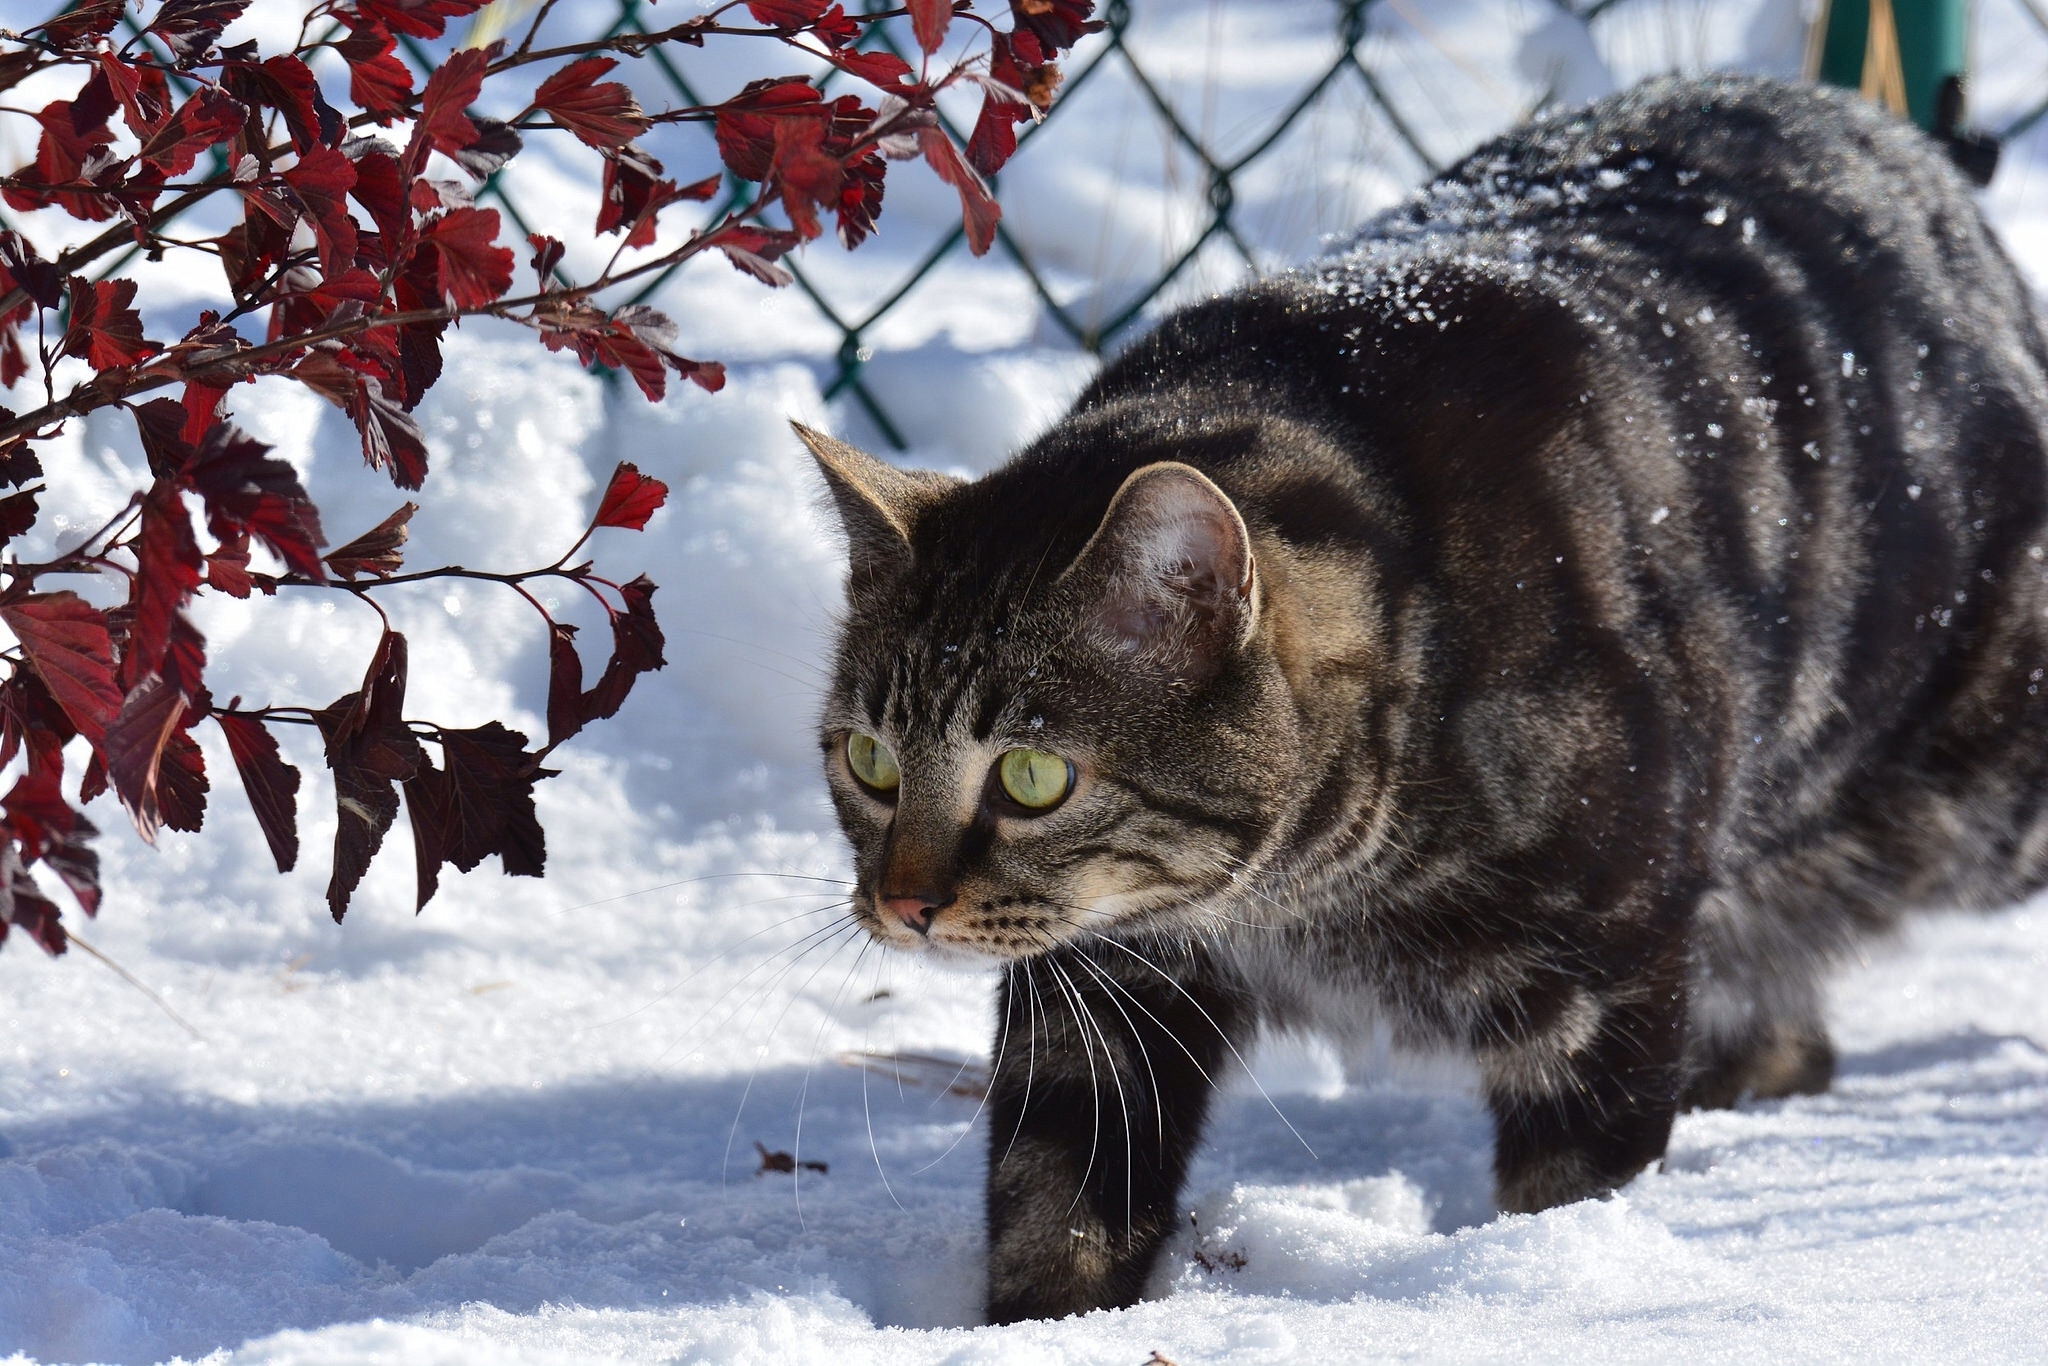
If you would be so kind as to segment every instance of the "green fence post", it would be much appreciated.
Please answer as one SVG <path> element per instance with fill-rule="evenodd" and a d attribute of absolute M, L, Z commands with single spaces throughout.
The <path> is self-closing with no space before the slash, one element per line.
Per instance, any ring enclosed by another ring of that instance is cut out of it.
<path fill-rule="evenodd" d="M 1949 77 L 1963 78 L 1967 64 L 1967 17 L 1965 0 L 1889 0 L 1908 115 L 1922 128 L 1932 129 L 1936 119 L 1941 86 Z M 1869 26 L 1873 9 L 1882 17 L 1886 7 L 1881 0 L 1831 0 L 1825 18 L 1825 31 L 1818 74 L 1822 80 L 1856 90 L 1864 84 L 1866 55 L 1871 49 Z"/>

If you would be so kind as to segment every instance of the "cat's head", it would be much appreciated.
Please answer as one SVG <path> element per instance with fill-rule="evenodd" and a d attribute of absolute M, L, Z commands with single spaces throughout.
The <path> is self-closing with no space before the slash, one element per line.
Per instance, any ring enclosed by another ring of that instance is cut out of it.
<path fill-rule="evenodd" d="M 822 435 L 797 428 L 821 469 L 849 541 L 848 604 L 820 728 L 826 781 L 857 860 L 856 916 L 885 944 L 967 961 L 1027 957 L 1074 938 L 1116 929 L 1197 930 L 1222 908 L 1283 815 L 1302 767 L 1293 701 L 1265 630 L 1268 593 L 1253 534 L 1228 495 L 1190 464 L 1136 454 L 1034 468 L 1030 456 L 973 483 L 899 469 Z"/>

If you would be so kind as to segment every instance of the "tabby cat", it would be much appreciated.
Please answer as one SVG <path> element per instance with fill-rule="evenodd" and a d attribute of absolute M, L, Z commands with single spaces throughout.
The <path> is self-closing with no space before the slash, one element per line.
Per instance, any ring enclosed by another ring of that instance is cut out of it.
<path fill-rule="evenodd" d="M 1953 169 L 1921 133 L 1847 94 L 1729 77 L 1664 81 L 1512 131 L 1367 227 L 1341 255 L 1176 313 L 1106 367 L 1063 420 L 1003 467 L 972 483 L 902 470 L 805 430 L 851 542 L 847 609 L 821 728 L 829 787 L 857 860 L 856 914 L 883 945 L 1003 968 L 989 1108 L 987 1315 L 1000 1322 L 1131 1303 L 1162 1247 L 1218 1071 L 1259 1027 L 1351 1030 L 1374 1020 L 1401 1043 L 1473 1054 L 1494 1122 L 1497 1207 L 1528 1212 L 1610 1191 L 1661 1156 L 1678 1109 L 1825 1089 L 1834 1065 L 1816 978 L 1859 940 L 1917 907 L 2006 904 L 2048 881 L 2048 354 L 2024 289 Z"/>

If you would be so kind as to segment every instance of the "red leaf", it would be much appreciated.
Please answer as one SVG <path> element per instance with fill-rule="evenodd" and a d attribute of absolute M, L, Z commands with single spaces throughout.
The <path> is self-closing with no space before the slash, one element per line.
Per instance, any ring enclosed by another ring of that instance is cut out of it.
<path fill-rule="evenodd" d="M 151 475 L 157 479 L 180 479 L 193 456 L 193 446 L 182 437 L 182 430 L 186 422 L 186 410 L 177 400 L 161 397 L 138 405 L 132 410 Z"/>
<path fill-rule="evenodd" d="M 369 214 L 384 238 L 387 255 L 410 232 L 411 222 L 404 177 L 396 159 L 367 141 L 356 146 L 353 157 L 357 177 L 349 192 Z"/>
<path fill-rule="evenodd" d="M 828 54 L 833 64 L 849 73 L 886 90 L 896 89 L 915 82 L 915 72 L 903 59 L 885 50 L 866 51 L 844 49 Z"/>
<path fill-rule="evenodd" d="M 218 38 L 223 29 L 239 17 L 248 6 L 249 0 L 165 0 L 165 4 L 145 31 L 163 39 L 180 67 L 188 67 L 199 61 Z"/>
<path fill-rule="evenodd" d="M 478 139 L 478 130 L 464 111 L 478 99 L 489 56 L 483 49 L 465 49 L 451 54 L 430 76 L 421 97 L 419 116 L 402 162 L 409 175 L 418 175 L 423 168 L 429 148 L 449 154 L 462 150 Z"/>
<path fill-rule="evenodd" d="M 326 568 L 344 579 L 352 580 L 359 574 L 373 574 L 381 578 L 399 572 L 403 566 L 402 548 L 409 536 L 407 524 L 419 507 L 409 501 L 369 531 L 355 538 L 325 557 Z"/>
<path fill-rule="evenodd" d="M 179 729 L 174 730 L 162 754 L 156 793 L 163 825 L 174 830 L 193 832 L 202 828 L 210 784 L 206 774 L 203 753 L 185 729 L 199 718 L 194 712 L 188 711 Z"/>
<path fill-rule="evenodd" d="M 63 748 L 79 732 L 33 668 L 16 670 L 12 677 L 0 683 L 0 766 L 12 761 L 25 745 L 28 771 L 59 783 L 64 773 Z"/>
<path fill-rule="evenodd" d="M 96 914 L 101 898 L 98 855 L 87 842 L 99 833 L 93 823 L 64 800 L 58 780 L 47 774 L 24 774 L 3 801 L 7 823 L 19 839 L 21 860 L 28 865 L 40 859 L 64 881 L 88 916 Z"/>
<path fill-rule="evenodd" d="M 280 873 L 289 872 L 295 865 L 299 849 L 295 799 L 302 782 L 299 769 L 281 759 L 276 739 L 259 719 L 214 711 L 212 716 L 222 729 L 252 808 Z"/>
<path fill-rule="evenodd" d="M 310 69 L 297 56 L 279 55 L 261 62 L 231 61 L 224 64 L 223 77 L 230 90 L 243 102 L 275 109 L 283 117 L 294 148 L 302 155 L 314 147 L 332 145 L 339 141 L 344 128 L 338 113 L 326 102 Z"/>
<path fill-rule="evenodd" d="M 185 386 L 182 402 L 185 419 L 179 433 L 181 439 L 189 444 L 197 443 L 214 421 L 229 386 L 211 384 L 197 380 L 188 380 Z"/>
<path fill-rule="evenodd" d="M 137 65 L 122 61 L 111 52 L 103 52 L 96 58 L 121 106 L 130 131 L 139 139 L 149 137 L 171 113 L 174 103 L 165 73 L 156 64 Z"/>
<path fill-rule="evenodd" d="M 966 149 L 967 161 L 983 175 L 995 175 L 1014 153 L 1017 145 L 1014 126 L 1032 117 L 1032 109 L 1028 103 L 1008 97 L 1002 92 L 1011 88 L 1021 92 L 1024 82 L 1009 35 L 999 33 L 991 41 L 989 83 L 984 85 L 984 100 Z"/>
<path fill-rule="evenodd" d="M 643 575 L 622 586 L 621 593 L 626 609 L 609 614 L 614 638 L 614 650 L 597 685 L 583 695 L 579 706 L 584 723 L 613 716 L 623 703 L 639 674 L 666 666 L 663 652 L 665 640 L 651 608 L 651 598 L 657 587 Z"/>
<path fill-rule="evenodd" d="M 60 922 L 61 912 L 42 892 L 32 876 L 22 866 L 12 841 L 0 844 L 0 939 L 4 939 L 8 924 L 19 926 L 53 956 L 65 951 L 67 939 Z"/>
<path fill-rule="evenodd" d="M 0 607 L 0 618 L 15 635 L 34 670 L 75 730 L 96 745 L 121 709 L 122 695 L 115 681 L 110 637 L 104 614 L 68 590 L 28 596 Z"/>
<path fill-rule="evenodd" d="M 794 232 L 737 224 L 721 228 L 717 235 L 717 243 L 735 267 L 772 286 L 778 287 L 789 284 L 793 278 L 787 270 L 773 263 L 803 240 Z"/>
<path fill-rule="evenodd" d="M 400 407 L 389 400 L 376 380 L 366 380 L 349 400 L 346 408 L 362 439 L 366 461 L 374 468 L 387 468 L 395 485 L 412 491 L 421 487 L 427 472 L 427 452 L 419 425 Z"/>
<path fill-rule="evenodd" d="M 356 164 L 332 147 L 316 146 L 300 154 L 295 166 L 283 173 L 284 180 L 303 206 L 319 247 L 322 273 L 336 275 L 354 265 L 358 248 L 358 229 L 347 208 L 346 197 L 357 182 Z"/>
<path fill-rule="evenodd" d="M 1034 37 L 1043 50 L 1045 59 L 1050 59 L 1056 52 L 1072 47 L 1081 37 L 1102 30 L 1104 23 L 1090 19 L 1094 9 L 1094 0 L 1010 0 L 1016 38 Z"/>
<path fill-rule="evenodd" d="M 366 25 L 352 26 L 351 33 L 337 44 L 338 51 L 350 68 L 350 99 L 386 127 L 404 113 L 413 93 L 412 73 L 394 53 L 395 40 L 382 26 Z"/>
<path fill-rule="evenodd" d="M 0 498 L 0 542 L 4 542 L 22 534 L 33 526 L 38 516 L 37 490 L 28 490 Z"/>
<path fill-rule="evenodd" d="M 618 64 L 614 58 L 594 56 L 581 59 L 552 74 L 537 90 L 532 103 L 585 143 L 601 151 L 613 150 L 627 143 L 651 126 L 628 87 L 616 82 L 592 84 Z"/>
<path fill-rule="evenodd" d="M 162 349 L 142 336 L 142 319 L 132 305 L 138 287 L 133 279 L 121 278 L 91 282 L 75 275 L 71 278 L 72 314 L 60 348 L 63 354 L 84 357 L 96 372 L 138 363 Z"/>
<path fill-rule="evenodd" d="M 158 798 L 159 767 L 165 748 L 187 708 L 187 699 L 181 691 L 155 676 L 145 677 L 131 689 L 116 720 L 108 728 L 100 745 L 114 790 L 144 842 L 153 843 L 162 821 Z"/>
<path fill-rule="evenodd" d="M 819 231 L 815 208 L 837 203 L 846 172 L 841 159 L 824 145 L 831 130 L 830 117 L 821 112 L 811 117 L 784 116 L 775 121 L 775 149 L 771 175 L 781 184 L 783 204 L 794 228 L 806 238 L 815 237 Z"/>
<path fill-rule="evenodd" d="M 463 872 L 472 871 L 487 855 L 498 854 L 507 874 L 538 877 L 544 872 L 545 840 L 535 814 L 532 789 L 538 779 L 552 775 L 524 751 L 526 736 L 494 722 L 479 728 L 441 732 L 445 772 L 424 761 L 405 789 L 415 835 L 418 866 L 418 905 L 423 907 L 437 888 L 440 863 L 451 863 Z"/>
<path fill-rule="evenodd" d="M 912 20 L 914 35 L 922 51 L 928 54 L 934 53 L 941 46 L 952 16 L 952 0 L 905 0 Z"/>
<path fill-rule="evenodd" d="M 90 49 L 110 33 L 122 16 L 125 0 L 85 0 L 72 6 L 64 13 L 40 25 L 44 38 L 54 46 L 66 50 Z"/>
<path fill-rule="evenodd" d="M 777 124 L 786 113 L 815 111 L 822 107 L 818 91 L 803 78 L 770 78 L 752 82 L 719 107 L 714 126 L 716 142 L 722 162 L 741 178 L 759 182 L 767 179 L 774 161 Z"/>
<path fill-rule="evenodd" d="M 203 677 L 206 664 L 205 638 L 182 610 L 172 617 L 167 648 L 163 657 L 161 675 L 166 683 L 190 697 L 197 697 L 205 691 Z"/>
<path fill-rule="evenodd" d="M 748 0 L 746 7 L 751 15 L 762 24 L 789 30 L 802 29 L 823 15 L 830 0 Z"/>
<path fill-rule="evenodd" d="M 985 254 L 992 242 L 1000 214 L 1000 209 L 977 174 L 964 162 L 943 129 L 925 126 L 917 131 L 918 145 L 927 163 L 942 180 L 956 188 L 962 205 L 963 221 L 971 252 L 975 255 Z"/>
<path fill-rule="evenodd" d="M 477 137 L 464 147 L 448 155 L 475 179 L 481 181 L 491 176 L 522 149 L 523 141 L 517 130 L 500 120 L 478 115 L 471 119 L 477 130 Z"/>
<path fill-rule="evenodd" d="M 628 228 L 626 246 L 643 247 L 654 242 L 658 209 L 681 194 L 670 180 L 659 179 L 662 163 L 630 144 L 605 157 L 596 230 L 602 233 Z"/>
<path fill-rule="evenodd" d="M 243 530 L 258 538 L 292 570 L 318 582 L 326 578 L 317 547 L 325 543 L 317 510 L 290 463 L 268 458 L 270 448 L 228 423 L 215 423 L 201 443 L 191 473 L 191 484 L 206 503 L 209 530 L 222 541 Z"/>
<path fill-rule="evenodd" d="M 422 38 L 438 38 L 444 34 L 447 19 L 468 16 L 483 7 L 490 0 L 355 0 L 354 8 L 366 19 L 392 31 Z"/>
<path fill-rule="evenodd" d="M 181 175 L 190 170 L 201 151 L 233 136 L 242 129 L 249 111 L 238 101 L 211 87 L 202 87 L 176 108 L 175 114 L 147 137 L 138 156 L 166 178 Z"/>
<path fill-rule="evenodd" d="M 186 507 L 176 486 L 160 478 L 144 497 L 140 533 L 135 545 L 137 567 L 130 590 L 134 616 L 121 662 L 121 681 L 131 689 L 145 678 L 161 672 L 170 647 L 173 617 L 199 587 L 204 564 Z"/>
<path fill-rule="evenodd" d="M 615 468 L 592 523 L 592 527 L 617 527 L 641 531 L 653 513 L 664 504 L 668 490 L 666 484 L 657 479 L 641 475 L 633 463 L 622 462 Z"/>
<path fill-rule="evenodd" d="M 581 714 L 582 664 L 574 645 L 575 626 L 563 623 L 550 622 L 550 676 L 547 706 L 549 746 L 558 746 L 582 729 L 583 722 Z"/>
<path fill-rule="evenodd" d="M 414 777 L 425 760 L 421 748 L 401 717 L 408 673 L 405 637 L 389 631 L 381 639 L 360 691 L 345 696 L 314 716 L 326 742 L 326 758 L 334 776 L 338 814 L 332 873 L 326 894 L 331 913 L 339 923 L 372 857 L 380 847 L 399 806 L 395 783 Z"/>
<path fill-rule="evenodd" d="M 366 462 L 374 468 L 388 468 L 396 485 L 416 490 L 427 473 L 427 454 L 421 430 L 400 405 L 388 398 L 382 381 L 341 363 L 335 351 L 323 348 L 310 351 L 287 373 L 344 409 L 358 428 Z"/>
<path fill-rule="evenodd" d="M 246 533 L 237 533 L 233 538 L 223 541 L 220 547 L 206 557 L 206 583 L 236 599 L 248 599 L 258 578 L 250 572 L 250 539 Z M 268 576 L 263 576 L 266 580 L 266 592 L 274 592 L 274 583 L 267 582 Z"/>
<path fill-rule="evenodd" d="M 542 284 L 546 285 L 565 251 L 564 243 L 554 237 L 540 234 L 529 234 L 527 241 L 533 250 L 531 265 Z"/>
<path fill-rule="evenodd" d="M 495 209 L 470 208 L 451 210 L 426 227 L 421 240 L 434 246 L 439 256 L 438 288 L 452 306 L 463 309 L 482 308 L 505 294 L 511 287 L 515 259 L 511 249 L 495 245 L 500 219 Z"/>
<path fill-rule="evenodd" d="M 51 101 L 36 115 L 42 131 L 32 171 L 34 180 L 43 184 L 68 184 L 86 179 L 86 165 L 100 163 L 102 151 L 114 139 L 106 121 L 118 104 L 104 71 L 96 69 L 79 96 L 71 101 Z M 111 217 L 114 211 L 105 195 L 86 192 L 52 192 L 9 188 L 3 193 L 7 204 L 26 211 L 55 203 L 80 220 L 97 221 Z"/>

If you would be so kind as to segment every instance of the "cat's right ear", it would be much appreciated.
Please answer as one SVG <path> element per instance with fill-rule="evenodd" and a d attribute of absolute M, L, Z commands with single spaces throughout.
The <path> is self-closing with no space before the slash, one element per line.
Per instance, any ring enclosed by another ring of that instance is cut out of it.
<path fill-rule="evenodd" d="M 1143 466 L 1129 475 L 1112 499 L 1097 530 L 1061 578 L 1074 581 L 1092 601 L 1090 611 L 1097 636 L 1118 652 L 1162 666 L 1181 678 L 1203 678 L 1215 673 L 1252 635 L 1257 617 L 1256 569 L 1249 534 L 1236 506 L 1216 484 L 1190 465 L 1168 461 Z"/>
<path fill-rule="evenodd" d="M 856 587 L 892 577 L 910 564 L 911 552 L 910 534 L 919 512 L 957 481 L 934 472 L 901 470 L 854 447 L 795 422 L 790 424 L 819 467 L 848 537 L 851 583 Z"/>

